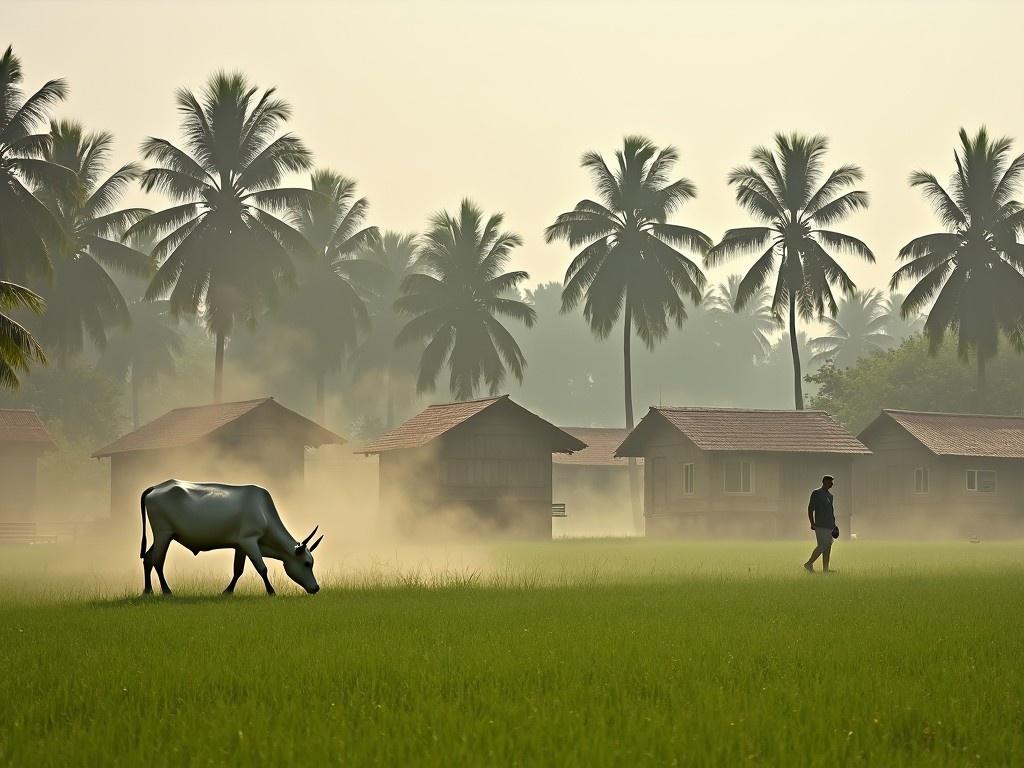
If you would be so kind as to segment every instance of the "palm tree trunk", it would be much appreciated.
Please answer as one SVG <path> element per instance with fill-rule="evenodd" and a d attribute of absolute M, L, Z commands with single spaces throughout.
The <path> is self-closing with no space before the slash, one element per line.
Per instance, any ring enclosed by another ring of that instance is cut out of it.
<path fill-rule="evenodd" d="M 632 324 L 631 309 L 627 300 L 624 315 L 623 356 L 624 364 L 624 387 L 626 426 L 628 433 L 635 427 L 632 393 L 631 357 L 631 330 Z M 642 535 L 644 531 L 644 523 L 643 506 L 641 496 L 641 480 L 635 458 L 630 457 L 628 461 L 629 465 L 628 469 L 629 477 L 631 504 L 635 531 L 638 535 Z"/>
<path fill-rule="evenodd" d="M 139 390 L 139 380 L 135 370 L 134 364 L 131 370 L 131 400 L 132 420 L 133 428 L 137 429 L 140 425 Z"/>
<path fill-rule="evenodd" d="M 318 371 L 315 376 L 316 378 L 316 422 L 322 425 L 325 423 L 325 376 L 322 371 Z"/>
<path fill-rule="evenodd" d="M 796 410 L 804 410 L 804 403 L 802 389 L 801 363 L 800 359 L 796 323 L 795 297 L 791 293 L 789 303 L 789 329 L 794 376 L 794 390 L 795 406 Z"/>
<path fill-rule="evenodd" d="M 394 422 L 394 395 L 392 378 L 391 364 L 389 360 L 388 368 L 385 372 L 386 380 L 386 410 L 385 429 L 390 430 Z"/>
<path fill-rule="evenodd" d="M 224 352 L 225 338 L 223 333 L 217 332 L 216 337 L 215 368 L 214 375 L 214 380 L 213 403 L 220 403 L 222 400 Z"/>
<path fill-rule="evenodd" d="M 986 387 L 986 368 L 987 360 L 979 349 L 976 356 L 977 370 L 977 406 L 979 410 L 984 407 L 984 403 Z"/>

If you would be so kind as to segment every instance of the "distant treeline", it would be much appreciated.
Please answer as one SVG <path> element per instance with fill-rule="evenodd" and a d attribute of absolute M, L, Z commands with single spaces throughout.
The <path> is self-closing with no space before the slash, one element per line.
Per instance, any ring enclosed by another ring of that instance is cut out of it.
<path fill-rule="evenodd" d="M 146 395 L 162 403 L 207 399 L 196 383 L 212 378 L 213 400 L 229 394 L 268 390 L 358 434 L 380 432 L 426 397 L 466 399 L 510 388 L 532 407 L 560 423 L 633 426 L 635 404 L 682 403 L 804 408 L 806 380 L 816 402 L 860 419 L 841 399 L 843 370 L 888 353 L 919 330 L 929 355 L 941 354 L 952 332 L 958 358 L 976 364 L 971 402 L 985 410 L 989 365 L 1002 345 L 1024 350 L 1024 208 L 1017 199 L 1024 156 L 1013 157 L 1010 140 L 962 130 L 949 185 L 920 170 L 908 179 L 933 203 L 942 229 L 916 238 L 900 250 L 888 293 L 860 292 L 843 267 L 845 257 L 876 260 L 868 244 L 836 227 L 870 202 L 858 165 L 825 166 L 828 142 L 823 136 L 776 135 L 772 146 L 760 146 L 726 178 L 744 215 L 718 240 L 674 218 L 698 190 L 691 180 L 674 176 L 677 152 L 632 135 L 611 158 L 587 151 L 581 161 L 592 177 L 594 193 L 552 219 L 544 237 L 567 243 L 565 281 L 525 290 L 529 275 L 513 266 L 522 238 L 470 200 L 430 218 L 420 233 L 397 233 L 378 226 L 355 181 L 329 169 L 314 169 L 313 153 L 287 126 L 292 110 L 273 88 L 262 90 L 237 73 L 215 73 L 199 93 L 183 88 L 174 95 L 181 121 L 178 138 L 147 137 L 141 144 L 139 162 L 109 168 L 113 136 L 52 115 L 70 89 L 58 78 L 27 94 L 20 60 L 7 48 L 0 67 L 0 387 L 42 392 L 25 374 L 46 364 L 56 370 L 49 391 L 70 387 L 84 364 L 128 393 L 132 422 L 139 423 Z M 704 271 L 741 256 L 749 259 L 745 273 L 710 286 Z M 162 199 L 158 209 L 121 207 L 132 184 Z M 799 325 L 823 321 L 826 333 L 808 340 Z"/>

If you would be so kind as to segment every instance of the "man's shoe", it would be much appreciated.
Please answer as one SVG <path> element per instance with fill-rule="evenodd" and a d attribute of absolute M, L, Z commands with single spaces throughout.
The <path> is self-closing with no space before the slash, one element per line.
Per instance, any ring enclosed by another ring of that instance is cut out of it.
<path fill-rule="evenodd" d="M 803 567 L 808 573 L 812 573 L 814 572 L 812 563 L 804 562 Z"/>

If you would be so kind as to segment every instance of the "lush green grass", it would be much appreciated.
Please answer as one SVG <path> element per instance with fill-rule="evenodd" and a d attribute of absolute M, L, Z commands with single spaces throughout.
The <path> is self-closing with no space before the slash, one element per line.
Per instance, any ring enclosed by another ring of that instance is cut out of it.
<path fill-rule="evenodd" d="M 1024 543 L 897 546 L 859 542 L 836 547 L 837 575 L 812 577 L 797 570 L 807 547 L 793 544 L 686 545 L 643 542 L 561 542 L 506 548 L 493 556 L 494 567 L 334 575 L 316 598 L 292 593 L 268 600 L 254 591 L 228 599 L 214 594 L 225 582 L 172 580 L 179 593 L 169 599 L 125 596 L 120 585 L 61 593 L 68 576 L 50 575 L 45 588 L 27 578 L 46 554 L 0 551 L 0 763 L 20 766 L 123 765 L 620 765 L 643 764 L 804 766 L 1024 765 Z"/>

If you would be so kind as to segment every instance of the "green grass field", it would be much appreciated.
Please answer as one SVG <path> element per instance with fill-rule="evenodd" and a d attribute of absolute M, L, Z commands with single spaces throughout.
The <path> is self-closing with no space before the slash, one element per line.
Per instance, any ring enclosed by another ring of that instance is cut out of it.
<path fill-rule="evenodd" d="M 625 541 L 515 545 L 494 552 L 491 567 L 321 574 L 325 589 L 314 598 L 295 593 L 276 576 L 282 594 L 272 600 L 259 595 L 252 572 L 245 577 L 246 593 L 223 599 L 218 593 L 230 574 L 189 578 L 184 567 L 169 576 L 178 593 L 170 598 L 136 596 L 142 580 L 76 583 L 53 565 L 72 554 L 40 547 L 0 551 L 0 764 L 17 766 L 138 765 L 529 765 L 1020 766 L 1024 757 L 1024 543 L 922 544 L 841 543 L 834 551 L 835 575 L 807 575 L 798 569 L 808 546 L 793 544 L 677 544 Z"/>

